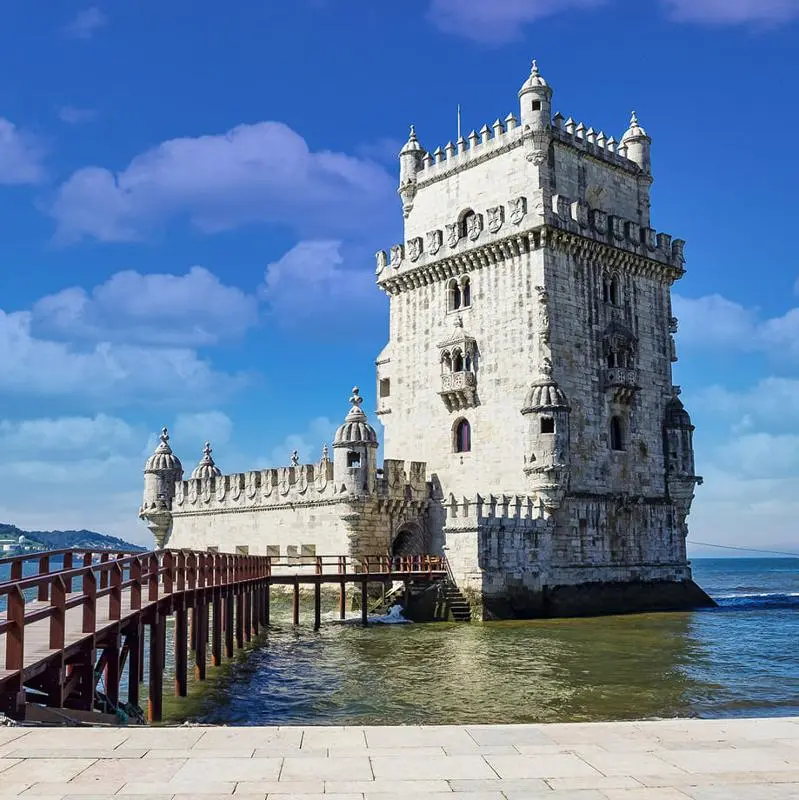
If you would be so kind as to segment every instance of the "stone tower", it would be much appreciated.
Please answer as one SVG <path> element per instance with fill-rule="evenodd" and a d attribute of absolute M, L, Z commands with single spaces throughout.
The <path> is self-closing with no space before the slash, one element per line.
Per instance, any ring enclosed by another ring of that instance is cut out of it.
<path fill-rule="evenodd" d="M 400 155 L 400 196 L 404 219 L 404 242 L 377 254 L 377 283 L 390 297 L 390 339 L 377 361 L 378 413 L 384 426 L 386 458 L 425 460 L 440 505 L 430 510 L 431 526 L 439 525 L 457 581 L 482 603 L 486 617 L 578 611 L 685 606 L 709 601 L 692 581 L 685 553 L 686 524 L 695 485 L 690 421 L 671 383 L 676 321 L 671 314 L 670 286 L 684 274 L 683 242 L 650 228 L 651 140 L 635 115 L 620 141 L 552 111 L 553 92 L 535 62 L 519 93 L 519 111 L 430 152 L 422 146 L 414 128 Z"/>

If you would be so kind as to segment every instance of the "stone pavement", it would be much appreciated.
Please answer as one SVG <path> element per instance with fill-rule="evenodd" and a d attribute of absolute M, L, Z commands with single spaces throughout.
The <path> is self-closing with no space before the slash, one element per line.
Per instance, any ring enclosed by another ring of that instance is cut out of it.
<path fill-rule="evenodd" d="M 131 796 L 160 800 L 231 798 L 243 800 L 385 800 L 396 798 L 439 800 L 456 793 L 468 800 L 519 800 L 530 798 L 557 800 L 791 800 L 799 797 L 799 718 L 640 722 L 581 724 L 414 727 L 339 727 L 15 728 L 0 728 L 0 798 L 92 799 Z"/>

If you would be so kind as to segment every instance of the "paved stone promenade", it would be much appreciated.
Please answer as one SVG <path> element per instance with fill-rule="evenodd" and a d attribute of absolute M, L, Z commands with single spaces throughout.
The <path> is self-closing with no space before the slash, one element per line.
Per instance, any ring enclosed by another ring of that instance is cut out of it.
<path fill-rule="evenodd" d="M 125 796 L 169 800 L 225 798 L 283 800 L 361 800 L 405 798 L 442 800 L 453 793 L 470 800 L 520 800 L 530 798 L 557 800 L 783 800 L 799 798 L 799 718 L 767 720 L 697 721 L 499 726 L 396 727 L 166 728 L 153 729 L 111 728 L 50 729 L 0 728 L 0 798 L 104 798 Z"/>

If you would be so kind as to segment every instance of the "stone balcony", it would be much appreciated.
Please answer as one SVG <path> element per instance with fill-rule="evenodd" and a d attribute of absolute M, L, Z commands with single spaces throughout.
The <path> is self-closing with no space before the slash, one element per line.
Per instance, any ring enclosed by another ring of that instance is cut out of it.
<path fill-rule="evenodd" d="M 440 395 L 444 401 L 449 411 L 470 407 L 474 404 L 476 388 L 476 375 L 471 372 L 462 371 L 442 374 Z"/>
<path fill-rule="evenodd" d="M 631 402 L 635 393 L 640 387 L 638 383 L 638 370 L 634 368 L 615 367 L 604 369 L 603 385 L 605 390 L 613 393 L 613 401 L 627 404 Z"/>

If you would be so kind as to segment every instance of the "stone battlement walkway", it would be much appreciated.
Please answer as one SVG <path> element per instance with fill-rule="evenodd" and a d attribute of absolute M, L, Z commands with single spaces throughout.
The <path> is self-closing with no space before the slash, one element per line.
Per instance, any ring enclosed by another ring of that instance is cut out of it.
<path fill-rule="evenodd" d="M 103 798 L 131 796 L 153 800 L 187 800 L 219 798 L 274 800 L 384 800 L 399 798 L 439 800 L 456 793 L 468 800 L 520 800 L 530 798 L 557 800 L 785 800 L 799 798 L 799 718 L 495 726 L 393 727 L 226 727 L 31 729 L 22 727 L 0 728 L 0 798 Z"/>

